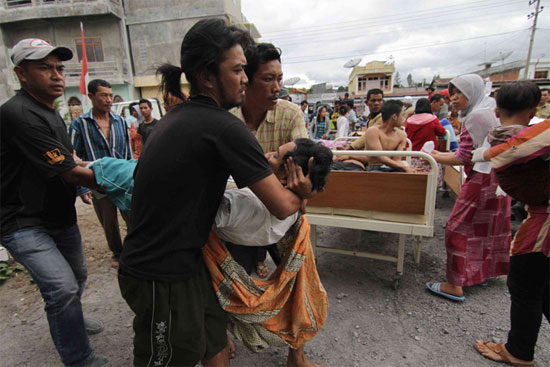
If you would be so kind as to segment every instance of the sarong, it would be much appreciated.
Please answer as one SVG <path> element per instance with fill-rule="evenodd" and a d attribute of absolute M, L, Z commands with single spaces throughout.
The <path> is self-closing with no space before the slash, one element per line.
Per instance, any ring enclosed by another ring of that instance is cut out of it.
<path fill-rule="evenodd" d="M 250 277 L 242 267 L 235 261 L 217 236 L 211 231 L 207 244 L 203 250 L 203 257 L 211 275 L 213 286 L 221 306 L 229 315 L 229 331 L 251 350 L 256 352 L 270 346 L 289 346 L 295 349 L 299 348 L 316 335 L 325 322 L 328 311 L 328 297 L 320 281 L 316 268 L 310 240 L 310 226 L 302 215 L 277 244 L 283 261 L 266 281 Z"/>
<path fill-rule="evenodd" d="M 495 195 L 498 184 L 494 170 L 491 170 L 490 174 L 484 174 L 471 170 L 462 188 L 447 222 L 445 236 L 447 255 L 447 281 L 454 285 L 461 286 L 468 286 L 482 283 L 487 278 L 508 274 L 511 233 L 510 219 L 511 215 L 511 197 Z"/>

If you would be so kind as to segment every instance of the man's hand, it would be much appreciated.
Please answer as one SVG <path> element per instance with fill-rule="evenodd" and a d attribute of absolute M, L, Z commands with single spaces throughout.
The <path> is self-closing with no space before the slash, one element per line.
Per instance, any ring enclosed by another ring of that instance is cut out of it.
<path fill-rule="evenodd" d="M 92 204 L 91 197 L 91 193 L 89 192 L 86 193 L 80 196 L 81 199 L 83 203 L 88 204 L 86 205 L 90 205 Z"/>
<path fill-rule="evenodd" d="M 72 155 L 73 159 L 77 165 L 82 166 L 83 161 L 82 160 L 82 159 L 78 157 L 75 150 L 73 150 Z"/>
<path fill-rule="evenodd" d="M 286 187 L 290 190 L 297 194 L 302 200 L 312 198 L 315 194 L 312 190 L 312 184 L 309 177 L 309 172 L 307 176 L 305 176 L 303 174 L 302 168 L 294 162 L 293 158 L 290 156 L 285 164 L 285 168 L 287 175 L 287 183 Z M 310 157 L 308 164 L 310 169 L 313 161 L 313 157 Z"/>

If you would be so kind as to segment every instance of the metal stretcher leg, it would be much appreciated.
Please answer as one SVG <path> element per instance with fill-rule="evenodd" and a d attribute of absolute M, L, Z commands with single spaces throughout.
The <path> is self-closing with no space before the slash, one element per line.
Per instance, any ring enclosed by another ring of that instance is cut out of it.
<path fill-rule="evenodd" d="M 413 250 L 414 258 L 416 264 L 419 264 L 421 256 L 422 244 L 422 236 L 414 236 L 413 246 Z"/>
<path fill-rule="evenodd" d="M 397 272 L 395 277 L 393 278 L 392 283 L 392 287 L 395 291 L 399 286 L 400 280 L 403 274 L 404 265 L 405 245 L 405 235 L 403 234 L 399 234 L 398 246 L 397 265 Z"/>

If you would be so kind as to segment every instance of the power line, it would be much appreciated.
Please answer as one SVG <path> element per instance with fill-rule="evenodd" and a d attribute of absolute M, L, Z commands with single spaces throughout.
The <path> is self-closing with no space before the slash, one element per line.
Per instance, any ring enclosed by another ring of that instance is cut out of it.
<path fill-rule="evenodd" d="M 477 1 L 470 3 L 447 7 L 441 7 L 436 9 L 432 9 L 398 14 L 393 16 L 387 16 L 382 19 L 379 17 L 364 18 L 359 20 L 346 21 L 343 25 L 342 22 L 335 23 L 331 23 L 321 26 L 314 26 L 281 30 L 279 31 L 265 32 L 263 38 L 277 39 L 287 37 L 295 37 L 296 33 L 307 34 L 314 34 L 317 32 L 325 33 L 329 31 L 333 31 L 340 30 L 351 27 L 355 28 L 359 26 L 368 26 L 382 24 L 386 25 L 398 22 L 404 22 L 414 20 L 421 20 L 427 17 L 438 15 L 444 10 L 446 15 L 450 16 L 459 13 L 463 10 L 467 12 L 477 11 L 496 6 L 516 5 L 518 1 L 507 1 L 488 4 L 475 7 L 469 6 L 472 4 L 489 2 L 487 1 Z M 274 36 L 268 37 L 266 36 L 274 34 Z M 276 36 L 280 34 L 283 36 Z"/>
<path fill-rule="evenodd" d="M 264 40 L 276 44 L 279 48 L 305 43 L 312 43 L 320 41 L 324 42 L 325 47 L 327 41 L 338 40 L 344 39 L 348 41 L 355 38 L 364 38 L 365 36 L 361 34 L 355 29 L 351 32 L 339 32 L 336 34 L 331 32 L 332 36 L 322 37 L 312 35 L 312 36 L 288 38 L 291 42 L 280 41 L 278 42 L 271 40 Z M 486 20 L 501 16 L 502 13 L 509 14 L 508 10 L 504 10 L 500 12 L 494 12 L 488 15 L 483 14 L 477 17 L 466 16 L 462 17 L 453 17 L 451 21 L 443 20 L 440 21 L 442 26 L 448 26 L 463 22 L 465 20 L 472 21 L 473 19 Z M 426 28 L 425 24 L 407 28 L 403 31 L 409 32 Z M 369 37 L 379 34 L 389 33 L 385 30 L 378 30 L 380 31 L 369 32 Z M 429 24 L 433 27 L 438 25 L 438 22 L 433 22 Z"/>
<path fill-rule="evenodd" d="M 299 56 L 286 58 L 283 57 L 283 64 L 297 64 L 309 62 L 332 60 L 337 59 L 350 58 L 360 56 L 364 57 L 365 56 L 374 55 L 382 53 L 386 53 L 411 50 L 422 48 L 426 48 L 445 45 L 462 42 L 479 39 L 492 37 L 509 34 L 527 30 L 525 29 L 518 30 L 474 37 L 458 40 L 449 41 L 432 44 L 428 44 L 385 50 L 378 52 L 373 53 L 369 50 L 357 51 L 356 53 L 352 54 L 326 56 Z M 287 61 L 290 59 L 296 59 L 303 58 L 307 57 L 307 60 L 299 61 Z"/>

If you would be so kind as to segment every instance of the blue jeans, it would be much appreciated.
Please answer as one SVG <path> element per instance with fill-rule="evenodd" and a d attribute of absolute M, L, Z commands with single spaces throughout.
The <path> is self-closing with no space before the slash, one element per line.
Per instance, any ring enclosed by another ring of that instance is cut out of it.
<path fill-rule="evenodd" d="M 19 262 L 28 270 L 38 287 L 45 302 L 45 308 L 52 338 L 64 364 L 69 365 L 77 363 L 88 357 L 91 351 L 87 334 L 85 328 L 82 307 L 80 299 L 82 294 L 87 276 L 87 268 L 78 226 L 75 224 L 68 227 L 52 229 L 40 226 L 24 228 L 1 237 L 1 243 L 11 254 L 15 260 Z"/>

